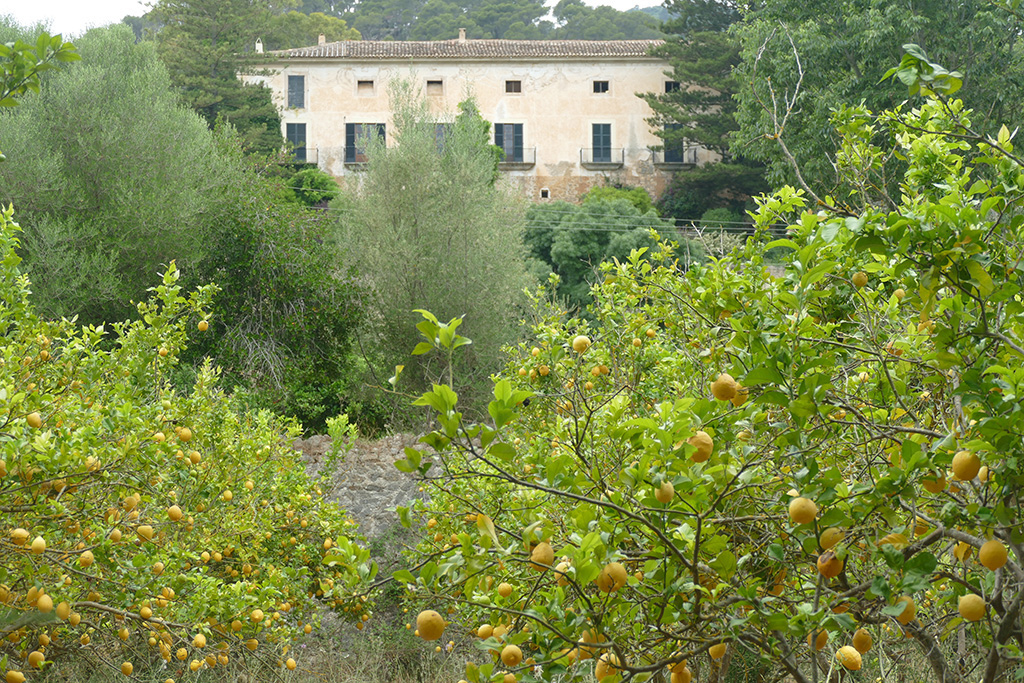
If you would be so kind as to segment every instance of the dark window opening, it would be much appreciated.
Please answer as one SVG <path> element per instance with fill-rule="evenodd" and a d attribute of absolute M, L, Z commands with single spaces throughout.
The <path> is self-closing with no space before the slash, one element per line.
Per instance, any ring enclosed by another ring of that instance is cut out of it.
<path fill-rule="evenodd" d="M 503 161 L 509 163 L 519 163 L 523 162 L 523 124 L 504 124 L 500 123 L 495 125 L 495 145 L 502 149 L 504 153 L 504 157 Z"/>
<path fill-rule="evenodd" d="M 306 124 L 302 123 L 286 123 L 286 140 L 291 145 L 294 160 L 300 162 L 306 162 L 307 157 L 306 150 Z"/>
<path fill-rule="evenodd" d="M 451 135 L 453 124 L 449 123 L 437 123 L 435 126 L 435 142 L 438 153 L 443 153 L 449 136 Z"/>
<path fill-rule="evenodd" d="M 357 94 L 361 96 L 370 96 L 374 95 L 374 81 L 370 80 L 361 80 L 357 82 Z"/>
<path fill-rule="evenodd" d="M 667 124 L 663 127 L 666 134 L 664 141 L 664 161 L 667 163 L 685 163 L 686 141 L 678 136 L 667 135 L 675 131 L 681 130 L 684 126 L 681 124 Z"/>
<path fill-rule="evenodd" d="M 665 81 L 665 92 L 667 93 L 678 92 L 681 87 L 679 81 Z"/>
<path fill-rule="evenodd" d="M 550 189 L 544 188 L 540 190 L 540 195 L 542 199 L 548 199 L 550 195 L 549 190 Z"/>
<path fill-rule="evenodd" d="M 304 76 L 288 75 L 288 108 L 304 108 L 305 104 L 304 95 L 305 85 L 304 80 Z"/>
<path fill-rule="evenodd" d="M 611 124 L 592 124 L 592 133 L 593 161 L 596 163 L 611 163 Z"/>
<path fill-rule="evenodd" d="M 593 81 L 593 93 L 600 94 L 609 92 L 609 81 Z"/>
<path fill-rule="evenodd" d="M 505 80 L 505 93 L 521 93 L 521 81 L 517 80 Z"/>
<path fill-rule="evenodd" d="M 439 96 L 443 94 L 443 82 L 440 80 L 428 80 L 426 83 L 426 91 L 427 95 L 435 96 Z"/>
<path fill-rule="evenodd" d="M 385 138 L 385 124 L 362 124 L 348 123 L 346 126 L 345 163 L 364 163 L 368 160 L 367 149 L 374 136 L 383 142 Z"/>

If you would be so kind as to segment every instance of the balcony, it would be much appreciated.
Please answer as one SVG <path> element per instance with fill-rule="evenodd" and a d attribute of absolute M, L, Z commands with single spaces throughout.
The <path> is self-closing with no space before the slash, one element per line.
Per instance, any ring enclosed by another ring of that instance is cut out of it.
<path fill-rule="evenodd" d="M 624 167 L 625 148 L 613 148 L 603 147 L 601 148 L 582 148 L 580 151 L 580 162 L 582 167 L 591 170 L 610 170 Z"/>
<path fill-rule="evenodd" d="M 526 170 L 535 166 L 536 162 L 536 147 L 532 148 L 523 148 L 511 153 L 506 152 L 506 156 L 499 162 L 498 167 L 501 170 Z"/>
<path fill-rule="evenodd" d="M 344 165 L 354 167 L 363 167 L 368 162 L 369 158 L 365 147 L 346 147 L 344 150 Z"/>
<path fill-rule="evenodd" d="M 668 169 L 674 169 L 697 165 L 698 161 L 698 147 L 694 146 L 688 146 L 681 150 L 652 150 L 652 161 L 656 167 Z"/>

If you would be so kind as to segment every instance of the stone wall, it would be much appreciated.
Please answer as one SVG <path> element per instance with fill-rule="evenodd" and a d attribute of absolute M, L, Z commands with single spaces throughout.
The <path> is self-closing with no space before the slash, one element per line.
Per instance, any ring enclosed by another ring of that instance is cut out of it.
<path fill-rule="evenodd" d="M 360 524 L 360 532 L 370 538 L 381 535 L 397 523 L 396 506 L 408 506 L 414 499 L 426 497 L 419 490 L 419 483 L 412 475 L 398 471 L 393 462 L 404 457 L 403 449 L 408 446 L 417 446 L 417 436 L 404 434 L 371 441 L 360 439 L 338 467 L 331 480 L 332 485 L 327 498 L 338 502 Z M 316 435 L 304 440 L 297 438 L 292 447 L 302 452 L 307 471 L 311 476 L 319 473 L 331 444 L 330 436 Z"/>

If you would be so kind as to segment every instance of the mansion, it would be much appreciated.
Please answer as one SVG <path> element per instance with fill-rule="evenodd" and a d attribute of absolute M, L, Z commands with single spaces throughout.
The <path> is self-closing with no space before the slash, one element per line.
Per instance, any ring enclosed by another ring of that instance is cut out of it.
<path fill-rule="evenodd" d="M 492 123 L 493 142 L 505 152 L 499 168 L 533 200 L 560 199 L 575 201 L 591 187 L 605 181 L 643 187 L 657 198 L 665 188 L 673 171 L 709 161 L 711 152 L 696 146 L 666 152 L 653 150 L 662 144 L 646 120 L 653 113 L 638 93 L 671 91 L 681 86 L 668 78 L 669 63 L 648 53 L 658 40 L 585 41 L 467 40 L 463 31 L 458 39 L 446 41 L 343 41 L 270 53 L 264 74 L 244 76 L 247 81 L 267 84 L 281 109 L 283 132 L 299 160 L 306 161 L 339 178 L 358 172 L 367 159 L 362 148 L 368 135 L 382 135 L 387 145 L 391 122 L 387 84 L 393 78 L 410 79 L 440 116 L 457 111 L 457 104 L 472 94 L 483 117 Z"/>

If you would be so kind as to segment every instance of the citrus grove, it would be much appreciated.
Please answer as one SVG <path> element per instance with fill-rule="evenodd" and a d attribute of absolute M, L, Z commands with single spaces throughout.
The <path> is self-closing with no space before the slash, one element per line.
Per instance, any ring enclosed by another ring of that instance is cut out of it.
<path fill-rule="evenodd" d="M 535 297 L 533 339 L 513 351 L 504 375 L 496 377 L 488 420 L 472 423 L 460 413 L 456 391 L 441 383 L 418 399 L 438 425 L 397 466 L 423 475 L 432 498 L 402 512 L 404 522 L 423 528 L 417 570 L 394 575 L 423 607 L 418 635 L 431 641 L 470 632 L 480 651 L 465 673 L 468 681 L 635 680 L 723 680 L 731 666 L 759 670 L 765 681 L 784 675 L 802 683 L 857 670 L 887 680 L 896 667 L 915 680 L 995 682 L 1024 676 L 1021 606 L 1024 599 L 1022 488 L 1024 484 L 1024 307 L 1021 285 L 1024 268 L 1024 168 L 1005 126 L 994 138 L 977 134 L 957 99 L 935 95 L 876 115 L 860 107 L 839 111 L 841 197 L 815 200 L 789 187 L 759 201 L 754 236 L 727 258 L 683 272 L 669 243 L 609 265 L 587 316 L 570 318 L 542 292 Z M 421 326 L 426 345 L 444 356 L 467 342 L 453 328 L 428 317 Z M 762 262 L 768 248 L 788 253 L 775 275 Z M 895 181 L 882 173 L 890 155 L 902 160 L 905 172 Z"/>
<path fill-rule="evenodd" d="M 318 482 L 308 480 L 298 453 L 286 445 L 299 431 L 269 414 L 237 412 L 217 385 L 217 372 L 205 367 L 187 396 L 174 391 L 167 378 L 192 335 L 209 334 L 208 305 L 215 288 L 207 286 L 185 297 L 176 283 L 179 273 L 172 263 L 150 300 L 138 305 L 140 320 L 106 330 L 41 319 L 34 314 L 27 277 L 19 273 L 13 209 L 0 213 L 0 333 L 4 338 L 0 369 L 0 399 L 4 408 L 0 460 L 0 664 L 9 683 L 26 680 L 58 658 L 80 658 L 109 666 L 128 676 L 163 664 L 169 680 L 187 680 L 212 667 L 297 666 L 289 654 L 291 642 L 319 625 L 321 609 L 332 609 L 358 623 L 369 615 L 364 588 L 375 572 L 367 551 L 348 540 L 355 526 L 338 506 L 324 501 Z"/>

